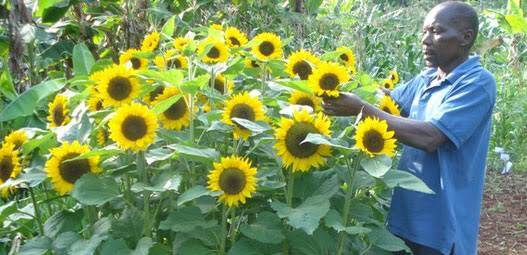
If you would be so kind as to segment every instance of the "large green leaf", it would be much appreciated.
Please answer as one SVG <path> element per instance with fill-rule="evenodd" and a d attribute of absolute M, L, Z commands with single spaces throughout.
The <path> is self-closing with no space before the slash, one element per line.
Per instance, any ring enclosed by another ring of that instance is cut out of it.
<path fill-rule="evenodd" d="M 129 249 L 126 243 L 123 239 L 119 239 L 115 240 L 114 239 L 110 239 L 105 242 L 102 246 L 101 251 L 101 255 L 129 255 L 132 251 L 133 250 Z"/>
<path fill-rule="evenodd" d="M 277 213 L 280 218 L 286 218 L 289 225 L 290 225 L 297 229 L 303 229 L 306 233 L 310 235 L 318 228 L 320 219 L 326 215 L 329 210 L 330 204 L 328 200 L 325 196 L 315 196 L 307 198 L 300 206 L 294 208 L 289 208 L 286 204 L 276 201 L 271 202 L 271 206 Z"/>
<path fill-rule="evenodd" d="M 177 102 L 180 100 L 183 95 L 181 94 L 179 94 L 163 100 L 157 103 L 152 109 L 152 111 L 156 114 L 160 114 L 164 112 Z"/>
<path fill-rule="evenodd" d="M 8 66 L 6 61 L 2 61 L 2 68 L 0 71 L 0 95 L 4 94 L 3 95 L 10 100 L 15 100 L 17 94 L 15 90 L 13 82 L 8 68 L 6 67 Z"/>
<path fill-rule="evenodd" d="M 372 176 L 378 178 L 382 177 L 391 168 L 392 164 L 392 159 L 389 157 L 385 155 L 381 155 L 372 158 L 368 157 L 369 158 L 363 158 L 360 163 L 360 164 L 365 171 Z"/>
<path fill-rule="evenodd" d="M 41 237 L 37 237 L 30 240 L 21 247 L 19 253 L 21 255 L 40 255 L 44 254 L 50 250 L 51 250 L 52 246 L 52 240 L 49 238 L 45 236 L 39 236 Z"/>
<path fill-rule="evenodd" d="M 188 146 L 180 144 L 172 144 L 167 146 L 168 148 L 173 149 L 175 154 L 176 153 L 190 160 L 194 160 L 206 162 L 215 161 L 219 158 L 220 155 L 219 152 L 211 148 L 197 148 L 192 146 Z"/>
<path fill-rule="evenodd" d="M 72 244 L 70 250 L 69 249 L 69 254 L 82 255 L 91 255 L 95 254 L 95 251 L 97 248 L 101 243 L 103 241 L 107 238 L 107 235 L 94 235 L 89 239 L 81 239 Z"/>
<path fill-rule="evenodd" d="M 71 194 L 71 196 L 78 200 L 80 202 L 87 205 L 101 205 L 110 200 L 120 195 L 118 184 L 112 178 L 104 177 L 100 177 L 96 175 L 88 173 L 83 175 L 80 179 L 76 181 L 74 188 Z"/>
<path fill-rule="evenodd" d="M 163 26 L 161 30 L 161 34 L 167 38 L 172 38 L 174 34 L 175 28 L 175 23 L 176 15 L 173 16 L 167 20 L 167 21 Z"/>
<path fill-rule="evenodd" d="M 68 231 L 77 231 L 80 226 L 79 218 L 81 218 L 81 214 L 68 211 L 60 211 L 47 219 L 44 225 L 44 234 L 50 238 L 54 238 L 60 233 Z"/>
<path fill-rule="evenodd" d="M 68 231 L 69 232 L 60 233 L 53 241 L 53 254 L 60 255 L 68 255 L 68 251 L 72 243 L 74 243 L 80 240 L 80 236 L 76 232 Z"/>
<path fill-rule="evenodd" d="M 324 136 L 320 134 L 314 133 L 309 133 L 304 140 L 300 142 L 300 144 L 309 143 L 323 145 L 328 145 L 334 147 L 338 149 L 342 149 L 344 151 L 350 151 L 354 149 L 341 145 L 339 145 L 337 141 L 333 139 Z"/>
<path fill-rule="evenodd" d="M 409 251 L 408 247 L 405 245 L 404 241 L 398 238 L 392 234 L 387 230 L 384 228 L 374 228 L 368 235 L 369 238 L 372 243 L 376 246 L 385 250 L 394 252 L 396 251 L 405 250 Z"/>
<path fill-rule="evenodd" d="M 88 48 L 84 43 L 80 43 L 76 45 L 75 45 L 73 49 L 73 67 L 75 75 L 89 75 L 92 68 L 95 63 L 95 60 L 92 54 Z"/>
<path fill-rule="evenodd" d="M 343 220 L 341 216 L 337 210 L 331 209 L 324 218 L 324 221 L 326 226 L 334 229 L 338 232 L 344 231 L 347 233 L 352 235 L 369 233 L 371 230 L 368 228 L 357 226 L 349 226 L 345 227 L 343 223 Z"/>
<path fill-rule="evenodd" d="M 136 248 L 130 255 L 148 255 L 150 249 L 153 245 L 154 244 L 151 238 L 149 237 L 142 237 L 138 242 Z"/>
<path fill-rule="evenodd" d="M 201 185 L 198 185 L 191 188 L 186 191 L 181 195 L 179 197 L 177 201 L 177 205 L 180 206 L 189 201 L 191 201 L 200 197 L 210 195 L 218 195 L 218 193 L 212 191 Z"/>
<path fill-rule="evenodd" d="M 421 180 L 415 176 L 408 172 L 399 170 L 391 170 L 386 173 L 383 177 L 384 182 L 391 188 L 399 187 L 410 190 L 431 194 L 435 194 L 433 190 L 432 190 Z"/>
<path fill-rule="evenodd" d="M 21 117 L 27 116 L 32 114 L 41 101 L 50 95 L 61 89 L 65 86 L 64 82 L 60 80 L 49 80 L 37 85 L 32 87 L 26 91 L 7 106 L 0 114 L 0 122 L 6 121 Z"/>
<path fill-rule="evenodd" d="M 168 218 L 160 223 L 159 228 L 163 230 L 171 230 L 175 232 L 189 232 L 199 227 L 205 228 L 209 228 L 217 225 L 216 220 L 206 220 L 198 207 L 190 206 L 192 207 L 184 207 L 170 214 L 169 214 Z"/>
<path fill-rule="evenodd" d="M 256 223 L 250 224 L 246 224 L 242 225 L 240 229 L 243 234 L 248 237 L 263 243 L 278 244 L 282 242 L 285 238 L 281 230 L 281 224 L 280 220 L 277 215 L 270 212 L 264 212 L 258 213 Z"/>

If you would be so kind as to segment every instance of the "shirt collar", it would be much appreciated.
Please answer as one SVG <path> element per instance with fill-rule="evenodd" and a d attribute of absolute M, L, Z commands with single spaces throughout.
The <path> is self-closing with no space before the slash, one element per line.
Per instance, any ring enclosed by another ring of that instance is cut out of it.
<path fill-rule="evenodd" d="M 481 58 L 477 55 L 472 55 L 467 58 L 463 63 L 459 65 L 446 76 L 442 81 L 448 80 L 447 81 L 452 84 L 464 74 L 468 71 L 476 67 L 477 67 L 481 66 L 480 59 Z M 425 69 L 422 73 L 422 76 L 426 77 L 429 81 L 436 78 L 437 76 L 437 67 L 432 67 L 434 68 L 429 68 Z"/>

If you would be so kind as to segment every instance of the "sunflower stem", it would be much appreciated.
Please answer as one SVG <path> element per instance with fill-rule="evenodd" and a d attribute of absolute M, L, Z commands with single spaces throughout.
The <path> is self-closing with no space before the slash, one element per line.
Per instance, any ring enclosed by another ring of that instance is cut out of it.
<path fill-rule="evenodd" d="M 33 205 L 35 214 L 34 216 L 38 224 L 40 235 L 44 235 L 43 225 L 41 219 L 40 215 L 40 211 L 34 195 L 33 189 L 29 184 L 28 187 Z"/>
<path fill-rule="evenodd" d="M 230 232 L 230 238 L 231 244 L 232 246 L 235 242 L 236 234 L 236 224 L 234 224 L 236 216 L 236 211 L 234 207 L 230 210 L 231 218 L 231 222 L 230 229 L 229 234 Z"/>
<path fill-rule="evenodd" d="M 190 140 L 193 145 L 194 143 L 194 105 L 194 95 L 190 94 L 189 95 L 189 103 L 190 113 L 189 118 L 190 120 L 189 124 Z"/>
<path fill-rule="evenodd" d="M 287 185 L 287 191 L 286 202 L 288 206 L 288 207 L 292 207 L 293 194 L 294 188 L 294 182 L 295 178 L 294 173 L 292 170 L 289 173 L 289 182 Z"/>
<path fill-rule="evenodd" d="M 215 87 L 215 74 L 214 69 L 215 68 L 211 67 L 210 74 L 210 91 L 208 91 L 212 94 Z M 211 113 L 214 109 L 214 104 L 210 97 L 209 100 L 208 99 L 210 105 Z"/>
<path fill-rule="evenodd" d="M 222 219 L 221 226 L 222 236 L 220 250 L 220 254 L 225 254 L 226 243 L 227 235 L 227 220 L 228 210 L 227 205 L 223 205 L 222 208 Z"/>
<path fill-rule="evenodd" d="M 143 234 L 144 235 L 149 237 L 151 233 L 150 228 L 150 209 L 149 198 L 150 196 L 149 191 L 145 190 L 143 192 L 144 219 Z M 139 151 L 137 154 L 137 162 L 136 160 L 138 174 L 141 174 L 141 180 L 144 185 L 148 185 L 148 176 L 144 151 Z"/>
<path fill-rule="evenodd" d="M 344 227 L 347 227 L 349 218 L 349 213 L 351 205 L 351 200 L 352 200 L 355 188 L 353 183 L 355 178 L 355 175 L 360 165 L 360 161 L 361 159 L 360 155 L 356 155 L 351 163 L 349 158 L 346 158 L 345 161 L 349 171 L 349 178 L 347 182 L 347 188 L 345 198 L 345 202 L 344 204 L 342 217 L 344 222 L 343 223 Z M 338 244 L 337 255 L 341 255 L 343 251 L 345 242 L 347 236 L 345 231 L 341 231 L 339 234 Z"/>
<path fill-rule="evenodd" d="M 264 62 L 263 65 L 262 76 L 261 81 L 262 79 L 261 87 L 261 89 L 262 97 L 265 93 L 266 87 L 267 71 L 267 62 Z"/>

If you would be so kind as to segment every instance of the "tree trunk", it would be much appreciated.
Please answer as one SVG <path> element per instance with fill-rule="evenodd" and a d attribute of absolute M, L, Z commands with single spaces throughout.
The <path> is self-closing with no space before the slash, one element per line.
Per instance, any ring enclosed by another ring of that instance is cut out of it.
<path fill-rule="evenodd" d="M 9 55 L 8 64 L 14 81 L 15 87 L 20 94 L 31 86 L 30 81 L 27 76 L 28 71 L 23 62 L 25 46 L 20 33 L 21 28 L 25 25 L 32 22 L 31 14 L 29 13 L 24 4 L 23 0 L 10 0 L 11 7 L 9 11 L 8 23 L 9 41 Z"/>

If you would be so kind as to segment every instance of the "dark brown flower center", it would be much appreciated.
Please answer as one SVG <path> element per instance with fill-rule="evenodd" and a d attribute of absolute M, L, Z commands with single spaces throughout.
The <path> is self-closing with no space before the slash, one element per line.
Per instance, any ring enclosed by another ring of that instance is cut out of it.
<path fill-rule="evenodd" d="M 232 45 L 236 46 L 240 46 L 241 44 L 237 38 L 233 37 L 229 37 L 229 39 Z"/>
<path fill-rule="evenodd" d="M 247 182 L 246 177 L 243 171 L 239 169 L 235 168 L 227 168 L 220 174 L 219 181 L 219 185 L 221 190 L 225 193 L 229 195 L 235 195 L 240 193 L 244 188 Z"/>
<path fill-rule="evenodd" d="M 120 76 L 116 76 L 109 81 L 109 84 L 107 88 L 107 91 L 111 98 L 115 100 L 120 101 L 128 98 L 132 90 L 132 85 L 129 79 L 125 77 Z"/>
<path fill-rule="evenodd" d="M 175 67 L 176 69 L 180 69 L 182 67 L 182 63 L 181 63 L 180 59 L 176 58 L 169 60 L 168 65 L 170 67 Z"/>
<path fill-rule="evenodd" d="M 99 99 L 97 102 L 95 107 L 96 111 L 102 110 L 103 108 L 103 104 L 102 100 Z"/>
<path fill-rule="evenodd" d="M 63 157 L 59 165 L 59 169 L 61 177 L 66 181 L 72 184 L 74 184 L 80 177 L 86 173 L 90 172 L 90 164 L 88 159 L 80 159 L 64 162 L 66 160 L 74 158 L 80 155 L 79 153 L 70 153 Z"/>
<path fill-rule="evenodd" d="M 177 120 L 183 117 L 187 110 L 187 106 L 186 103 L 183 98 L 180 98 L 177 102 L 173 104 L 166 110 L 163 113 L 166 118 L 172 120 Z"/>
<path fill-rule="evenodd" d="M 258 62 L 254 60 L 251 60 L 251 66 L 254 68 L 258 68 L 259 66 Z"/>
<path fill-rule="evenodd" d="M 11 156 L 5 155 L 0 161 L 0 179 L 4 182 L 8 179 L 9 179 L 14 169 L 14 167 L 13 160 Z"/>
<path fill-rule="evenodd" d="M 218 91 L 223 94 L 225 93 L 225 84 L 222 79 L 217 78 L 215 79 L 214 80 L 214 88 Z"/>
<path fill-rule="evenodd" d="M 131 64 L 132 62 L 132 67 L 133 69 L 137 69 L 141 68 L 141 60 L 135 57 L 134 57 L 130 59 Z"/>
<path fill-rule="evenodd" d="M 157 97 L 163 93 L 165 88 L 163 87 L 165 86 L 158 86 L 157 88 L 150 92 L 149 97 L 150 101 L 154 101 Z"/>
<path fill-rule="evenodd" d="M 310 74 L 312 74 L 312 69 L 310 65 L 307 61 L 302 60 L 294 64 L 293 69 L 293 73 L 297 74 L 300 78 L 302 80 L 307 80 Z"/>
<path fill-rule="evenodd" d="M 275 49 L 274 45 L 271 42 L 265 41 L 259 45 L 259 49 L 260 53 L 264 55 L 265 56 L 269 56 L 274 53 Z"/>
<path fill-rule="evenodd" d="M 230 117 L 232 118 L 236 118 L 245 119 L 250 121 L 254 121 L 255 119 L 255 113 L 252 108 L 248 105 L 244 103 L 242 103 L 235 105 L 231 110 Z M 246 129 L 243 126 L 236 123 L 237 126 L 242 129 Z"/>
<path fill-rule="evenodd" d="M 385 81 L 384 86 L 387 90 L 388 89 L 391 88 L 390 83 L 386 82 Z"/>
<path fill-rule="evenodd" d="M 147 124 L 144 118 L 140 116 L 136 116 L 132 115 L 126 117 L 121 126 L 121 131 L 123 134 L 128 140 L 135 141 L 142 138 L 146 135 L 147 131 Z"/>
<path fill-rule="evenodd" d="M 368 130 L 364 135 L 363 139 L 363 143 L 367 150 L 374 153 L 378 153 L 379 152 L 383 149 L 384 145 L 384 140 L 382 136 L 382 134 L 375 130 Z"/>
<path fill-rule="evenodd" d="M 348 54 L 341 54 L 340 57 L 340 59 L 346 62 L 350 60 L 349 59 L 347 55 Z"/>
<path fill-rule="evenodd" d="M 330 73 L 326 73 L 325 75 L 324 73 L 320 79 L 320 87 L 325 90 L 334 90 L 339 84 L 339 80 L 336 74 Z"/>
<path fill-rule="evenodd" d="M 311 123 L 307 122 L 297 122 L 292 125 L 286 133 L 285 142 L 287 150 L 289 153 L 298 158 L 305 158 L 309 157 L 313 155 L 317 152 L 319 145 L 310 143 L 309 142 L 301 144 L 300 143 L 306 138 L 309 133 L 319 133 L 315 126 Z"/>
<path fill-rule="evenodd" d="M 53 110 L 53 121 L 56 126 L 61 126 L 63 123 L 65 119 L 64 111 L 63 106 L 62 104 L 57 104 Z"/>
<path fill-rule="evenodd" d="M 208 54 L 207 52 L 207 57 L 214 59 L 218 58 L 220 57 L 220 53 L 219 49 L 214 46 L 209 50 Z"/>
<path fill-rule="evenodd" d="M 314 108 L 314 103 L 312 99 L 308 97 L 301 97 L 303 98 L 299 98 L 296 103 L 298 105 L 302 105 L 309 106 L 314 109 L 315 107 Z"/>
<path fill-rule="evenodd" d="M 388 113 L 392 114 L 392 113 L 389 107 L 385 106 L 381 109 L 384 111 Z"/>

